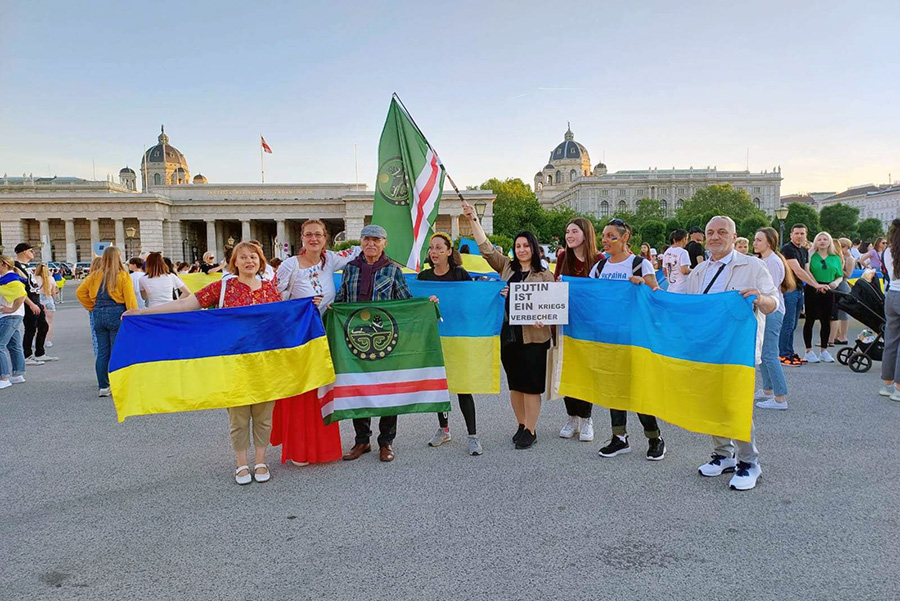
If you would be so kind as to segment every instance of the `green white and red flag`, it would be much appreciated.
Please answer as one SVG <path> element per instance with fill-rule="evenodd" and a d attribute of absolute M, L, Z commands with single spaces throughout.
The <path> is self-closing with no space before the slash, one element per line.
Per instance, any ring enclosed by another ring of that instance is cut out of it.
<path fill-rule="evenodd" d="M 325 425 L 346 419 L 415 413 L 447 412 L 451 409 L 441 342 L 438 330 L 439 313 L 436 304 L 424 297 L 404 300 L 358 303 L 334 303 L 325 315 L 325 327 L 335 371 L 335 383 L 319 389 L 319 402 Z"/>
<path fill-rule="evenodd" d="M 393 259 L 411 269 L 418 270 L 424 260 L 433 226 L 438 214 L 439 204 L 443 188 L 445 170 L 438 156 L 394 94 L 379 144 L 379 167 L 376 182 L 372 222 L 385 228 L 388 234 L 386 253 Z"/>

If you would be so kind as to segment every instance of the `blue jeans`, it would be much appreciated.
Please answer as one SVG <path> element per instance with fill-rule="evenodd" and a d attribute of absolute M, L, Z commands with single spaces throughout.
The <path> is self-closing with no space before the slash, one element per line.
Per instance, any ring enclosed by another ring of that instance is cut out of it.
<path fill-rule="evenodd" d="M 125 310 L 124 304 L 103 307 L 95 308 L 93 312 L 93 330 L 96 335 L 97 345 L 97 354 L 95 366 L 99 388 L 109 388 L 108 368 L 110 356 L 121 321 L 121 317 Z"/>
<path fill-rule="evenodd" d="M 779 360 L 778 351 L 779 342 L 783 321 L 783 315 L 777 312 L 773 312 L 765 316 L 765 327 L 760 368 L 764 390 L 773 390 L 776 396 L 787 395 L 787 387 L 782 366 Z"/>
<path fill-rule="evenodd" d="M 10 315 L 0 318 L 0 376 L 5 379 L 11 376 L 19 376 L 25 374 L 25 359 L 20 328 L 23 322 L 23 317 Z"/>
<path fill-rule="evenodd" d="M 779 338 L 778 351 L 779 355 L 789 357 L 795 354 L 794 347 L 794 332 L 798 323 L 803 303 L 803 290 L 801 285 L 798 289 L 788 292 L 784 294 L 785 312 Z"/>

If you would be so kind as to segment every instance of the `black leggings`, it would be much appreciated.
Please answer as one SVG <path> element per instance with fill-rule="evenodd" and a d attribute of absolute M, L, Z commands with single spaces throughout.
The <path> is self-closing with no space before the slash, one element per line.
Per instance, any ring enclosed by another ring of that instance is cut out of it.
<path fill-rule="evenodd" d="M 593 405 L 589 402 L 565 396 L 564 399 L 567 415 L 586 419 L 591 418 L 592 408 Z"/>
<path fill-rule="evenodd" d="M 458 394 L 458 403 L 465 420 L 468 433 L 471 437 L 476 434 L 476 422 L 475 407 L 473 395 L 469 394 Z M 438 413 L 439 427 L 444 428 L 448 427 L 448 413 Z"/>
<path fill-rule="evenodd" d="M 827 349 L 830 335 L 832 314 L 835 301 L 833 291 L 829 290 L 823 293 L 817 291 L 808 285 L 805 289 L 805 321 L 803 329 L 803 335 L 806 348 L 811 350 L 813 331 L 815 321 L 820 321 L 820 348 Z"/>

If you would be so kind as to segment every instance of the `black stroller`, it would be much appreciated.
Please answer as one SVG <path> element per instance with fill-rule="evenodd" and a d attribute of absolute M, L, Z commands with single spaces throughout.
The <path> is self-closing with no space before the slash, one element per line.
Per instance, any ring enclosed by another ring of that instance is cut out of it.
<path fill-rule="evenodd" d="M 849 366 L 852 371 L 861 373 L 866 372 L 871 368 L 873 360 L 881 361 L 884 347 L 883 337 L 885 324 L 884 302 L 885 298 L 876 278 L 875 283 L 859 278 L 848 293 L 835 292 L 838 308 L 871 329 L 871 332 L 863 331 L 858 337 L 854 347 L 847 347 L 840 350 L 836 357 L 841 364 Z"/>

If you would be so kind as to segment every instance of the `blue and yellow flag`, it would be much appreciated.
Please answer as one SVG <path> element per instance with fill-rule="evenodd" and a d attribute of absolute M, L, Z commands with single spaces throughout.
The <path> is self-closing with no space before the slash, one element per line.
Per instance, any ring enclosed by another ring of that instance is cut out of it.
<path fill-rule="evenodd" d="M 755 346 L 757 323 L 751 303 L 736 292 L 707 295 L 672 294 L 625 282 L 602 281 L 567 277 L 569 284 L 569 325 L 562 327 L 558 393 L 608 407 L 652 415 L 688 430 L 746 441 L 750 439 L 753 405 Z"/>
<path fill-rule="evenodd" d="M 333 382 L 335 375 L 323 326 L 317 310 L 309 298 L 253 306 L 157 315 L 125 317 L 119 330 L 109 365 L 112 393 L 120 422 L 129 416 L 232 407 L 293 397 Z"/>
<path fill-rule="evenodd" d="M 443 282 L 408 280 L 410 290 L 414 296 L 421 297 L 438 296 L 442 320 L 438 325 L 443 352 L 449 392 L 457 393 L 486 394 L 497 394 L 500 390 L 500 341 L 499 336 L 504 314 L 504 299 L 499 293 L 507 283 L 499 281 Z"/>
<path fill-rule="evenodd" d="M 223 274 L 220 272 L 205 274 L 201 272 L 196 273 L 180 274 L 177 276 L 183 281 L 190 291 L 191 293 L 195 293 L 207 285 L 212 283 L 221 279 Z"/>
<path fill-rule="evenodd" d="M 17 299 L 27 295 L 25 285 L 27 281 L 22 277 L 13 271 L 10 271 L 0 278 L 0 294 L 10 306 Z"/>

